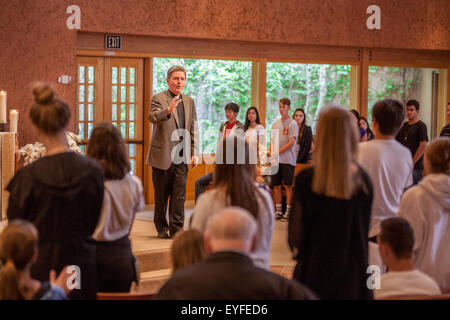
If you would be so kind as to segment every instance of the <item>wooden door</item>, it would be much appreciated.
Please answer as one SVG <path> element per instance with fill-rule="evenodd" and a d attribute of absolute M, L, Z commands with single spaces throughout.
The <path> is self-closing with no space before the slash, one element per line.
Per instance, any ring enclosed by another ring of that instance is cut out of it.
<path fill-rule="evenodd" d="M 144 117 L 143 100 L 144 95 L 143 88 L 143 59 L 106 58 L 94 57 L 78 57 L 78 88 L 76 128 L 84 143 L 87 143 L 95 123 L 102 121 L 112 122 L 119 130 L 126 143 L 132 172 L 142 179 L 143 173 L 143 121 Z"/>

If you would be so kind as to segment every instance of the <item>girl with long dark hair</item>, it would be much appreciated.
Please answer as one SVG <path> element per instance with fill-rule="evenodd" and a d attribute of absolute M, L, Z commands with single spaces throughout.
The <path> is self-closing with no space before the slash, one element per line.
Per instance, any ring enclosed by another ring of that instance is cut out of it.
<path fill-rule="evenodd" d="M 99 291 L 106 292 L 129 292 L 132 281 L 136 279 L 134 264 L 129 237 L 136 213 L 144 207 L 143 187 L 141 181 L 135 176 L 130 173 L 130 165 L 124 141 L 119 131 L 112 123 L 102 122 L 95 126 L 87 147 L 87 155 L 97 160 L 102 167 L 104 178 L 104 199 L 99 221 L 93 235 L 97 245 L 97 262 Z"/>
<path fill-rule="evenodd" d="M 299 130 L 298 138 L 296 145 L 297 163 L 301 163 L 306 164 L 310 159 L 310 154 L 312 143 L 312 132 L 311 127 L 306 124 L 307 122 L 306 114 L 302 108 L 297 108 L 294 113 L 293 118 L 297 123 Z"/>
<path fill-rule="evenodd" d="M 216 157 L 216 165 L 214 173 L 214 188 L 206 192 L 199 197 L 192 220 L 191 228 L 204 232 L 206 228 L 207 221 L 214 213 L 223 208 L 229 206 L 237 206 L 246 209 L 254 216 L 257 221 L 259 230 L 255 250 L 252 256 L 254 263 L 258 266 L 269 270 L 269 261 L 271 242 L 274 220 L 274 208 L 271 196 L 266 187 L 255 182 L 256 176 L 256 165 L 249 160 L 254 156 L 254 151 L 243 138 L 236 136 L 231 136 L 225 138 L 219 145 Z M 230 155 L 234 155 L 233 159 L 230 159 Z"/>

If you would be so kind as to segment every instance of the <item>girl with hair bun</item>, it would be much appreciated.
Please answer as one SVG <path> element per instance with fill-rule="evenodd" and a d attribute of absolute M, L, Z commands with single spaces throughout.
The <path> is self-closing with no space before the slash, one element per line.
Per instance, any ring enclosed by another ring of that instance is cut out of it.
<path fill-rule="evenodd" d="M 29 222 L 17 219 L 9 223 L 0 235 L 0 260 L 4 266 L 0 270 L 0 300 L 67 300 L 67 294 L 71 291 L 67 286 L 67 281 L 70 275 L 67 271 L 67 267 L 63 269 L 57 279 L 55 279 L 55 272 L 50 270 L 50 282 L 47 281 L 42 283 L 30 277 L 30 267 L 36 261 L 38 254 L 38 234 L 36 228 Z"/>
<path fill-rule="evenodd" d="M 70 150 L 66 139 L 65 130 L 71 115 L 68 105 L 62 100 L 56 98 L 51 86 L 44 84 L 38 84 L 33 89 L 35 102 L 30 111 L 30 118 L 39 140 L 46 146 L 46 156 L 20 169 L 15 175 L 6 188 L 10 193 L 7 215 L 9 220 L 22 219 L 33 222 L 39 232 L 40 237 L 38 243 L 39 255 L 31 270 L 31 277 L 41 281 L 48 281 L 50 269 L 59 272 L 67 265 L 76 265 L 80 271 L 80 288 L 71 291 L 70 299 L 96 299 L 96 274 L 95 251 L 96 247 L 91 238 L 98 221 L 103 198 L 103 177 L 101 169 L 95 160 L 80 155 Z"/>

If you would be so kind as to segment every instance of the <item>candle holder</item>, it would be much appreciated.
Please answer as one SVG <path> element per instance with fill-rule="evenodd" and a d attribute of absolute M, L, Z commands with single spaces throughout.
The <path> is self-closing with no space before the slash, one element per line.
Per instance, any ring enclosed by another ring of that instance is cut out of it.
<path fill-rule="evenodd" d="M 0 132 L 7 132 L 7 123 L 0 123 Z"/>

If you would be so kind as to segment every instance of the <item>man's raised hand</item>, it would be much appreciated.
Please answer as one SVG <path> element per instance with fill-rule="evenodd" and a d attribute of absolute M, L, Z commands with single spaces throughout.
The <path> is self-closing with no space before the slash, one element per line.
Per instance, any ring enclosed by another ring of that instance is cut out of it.
<path fill-rule="evenodd" d="M 177 100 L 179 96 L 175 96 L 172 100 L 170 105 L 168 109 L 168 114 L 170 114 L 175 110 L 178 105 L 178 104 L 182 102 L 182 99 Z"/>

